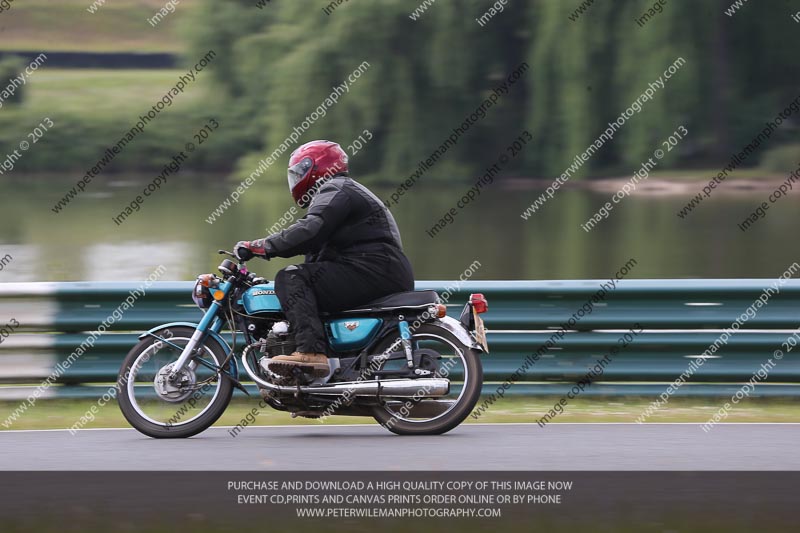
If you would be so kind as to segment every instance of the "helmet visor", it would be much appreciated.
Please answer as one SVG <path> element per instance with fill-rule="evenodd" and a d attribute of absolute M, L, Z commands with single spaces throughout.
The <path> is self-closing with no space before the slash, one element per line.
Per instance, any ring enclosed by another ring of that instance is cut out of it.
<path fill-rule="evenodd" d="M 288 168 L 288 181 L 290 190 L 294 190 L 297 184 L 310 173 L 313 166 L 313 162 L 311 158 L 307 157 L 294 165 L 293 165 Z"/>

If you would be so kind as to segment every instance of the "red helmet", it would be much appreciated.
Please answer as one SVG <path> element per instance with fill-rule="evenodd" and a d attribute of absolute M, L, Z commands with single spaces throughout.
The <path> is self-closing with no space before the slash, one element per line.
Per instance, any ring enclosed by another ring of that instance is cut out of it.
<path fill-rule="evenodd" d="M 304 208 L 308 206 L 316 190 L 316 184 L 322 180 L 338 175 L 347 175 L 349 171 L 347 154 L 339 144 L 325 140 L 316 140 L 304 144 L 295 150 L 290 157 L 288 171 L 289 188 L 296 203 Z"/>

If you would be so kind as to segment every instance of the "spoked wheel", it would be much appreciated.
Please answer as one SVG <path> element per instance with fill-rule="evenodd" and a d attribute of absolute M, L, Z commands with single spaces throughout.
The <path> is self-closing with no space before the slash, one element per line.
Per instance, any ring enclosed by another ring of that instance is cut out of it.
<path fill-rule="evenodd" d="M 141 340 L 127 355 L 120 370 L 118 402 L 122 413 L 131 425 L 144 434 L 156 438 L 180 438 L 193 436 L 207 429 L 221 416 L 231 399 L 233 386 L 231 380 L 222 378 L 215 369 L 221 366 L 226 356 L 225 349 L 210 336 L 199 346 L 183 370 L 171 379 L 173 365 L 188 342 L 195 330 L 189 327 L 171 327 L 154 332 L 168 343 L 149 336 Z"/>
<path fill-rule="evenodd" d="M 433 324 L 423 324 L 412 333 L 412 347 L 427 351 L 425 357 L 432 373 L 423 377 L 438 377 L 450 380 L 450 390 L 447 396 L 432 398 L 422 397 L 424 392 L 424 380 L 418 398 L 392 398 L 382 397 L 382 403 L 373 410 L 373 417 L 386 428 L 399 435 L 423 435 L 442 434 L 458 426 L 469 414 L 480 397 L 483 379 L 482 368 L 478 352 L 460 341 L 457 337 L 447 330 Z M 402 350 L 396 336 L 390 335 L 379 344 L 375 353 L 391 352 Z M 385 361 L 380 370 L 398 369 L 407 364 L 406 359 Z"/>

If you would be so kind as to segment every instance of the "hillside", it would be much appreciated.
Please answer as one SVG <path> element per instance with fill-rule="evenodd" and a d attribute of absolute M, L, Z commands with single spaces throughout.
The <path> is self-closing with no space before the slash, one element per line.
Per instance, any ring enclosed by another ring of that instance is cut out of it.
<path fill-rule="evenodd" d="M 146 21 L 165 5 L 165 0 L 108 0 L 92 14 L 87 9 L 94 0 L 16 0 L 8 10 L 0 15 L 0 51 L 29 50 L 113 52 L 179 52 L 183 50 L 183 44 L 178 33 L 178 26 L 182 17 L 196 4 L 195 0 L 181 0 L 175 11 L 154 28 Z"/>

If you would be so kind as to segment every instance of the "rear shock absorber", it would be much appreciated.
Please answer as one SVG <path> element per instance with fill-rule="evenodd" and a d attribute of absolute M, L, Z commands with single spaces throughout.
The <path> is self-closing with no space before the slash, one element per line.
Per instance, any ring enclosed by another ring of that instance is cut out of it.
<path fill-rule="evenodd" d="M 403 315 L 398 316 L 399 322 L 398 326 L 400 333 L 401 341 L 407 361 L 407 365 L 410 369 L 414 367 L 410 328 L 408 324 L 405 320 Z"/>

